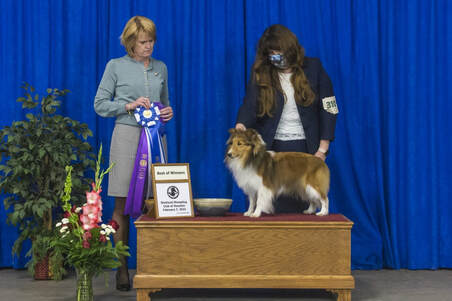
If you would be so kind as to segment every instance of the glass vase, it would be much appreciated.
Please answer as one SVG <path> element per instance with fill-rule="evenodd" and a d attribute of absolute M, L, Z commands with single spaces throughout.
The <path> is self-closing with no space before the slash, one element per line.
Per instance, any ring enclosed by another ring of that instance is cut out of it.
<path fill-rule="evenodd" d="M 76 301 L 93 301 L 93 287 L 92 283 L 93 273 L 83 269 L 78 269 L 76 270 L 77 276 L 77 292 L 76 297 L 77 297 Z"/>

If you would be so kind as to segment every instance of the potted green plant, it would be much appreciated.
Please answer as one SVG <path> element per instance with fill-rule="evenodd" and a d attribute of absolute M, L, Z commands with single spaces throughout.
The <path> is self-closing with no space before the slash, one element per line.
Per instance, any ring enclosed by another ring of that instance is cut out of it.
<path fill-rule="evenodd" d="M 84 176 L 86 171 L 93 170 L 95 165 L 93 153 L 87 139 L 92 133 L 86 124 L 82 123 L 65 116 L 56 113 L 61 104 L 60 98 L 68 93 L 69 90 L 47 89 L 47 95 L 41 97 L 31 85 L 25 83 L 22 88 L 24 89 L 24 97 L 19 97 L 16 101 L 22 103 L 22 109 L 26 111 L 26 120 L 16 121 L 0 130 L 0 192 L 6 195 L 4 202 L 6 209 L 13 207 L 8 216 L 8 222 L 19 227 L 20 233 L 12 248 L 13 253 L 19 254 L 24 240 L 32 239 L 31 261 L 28 266 L 32 273 L 38 260 L 46 258 L 54 231 L 52 226 L 59 209 L 66 176 L 65 166 L 69 165 L 73 166 L 72 181 L 73 201 L 80 204 L 83 200 L 85 191 L 89 188 L 89 180 Z"/>

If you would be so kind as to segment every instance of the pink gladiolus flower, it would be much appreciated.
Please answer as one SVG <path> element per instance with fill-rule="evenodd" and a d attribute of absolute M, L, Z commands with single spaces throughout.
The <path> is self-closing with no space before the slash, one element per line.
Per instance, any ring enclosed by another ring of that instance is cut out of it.
<path fill-rule="evenodd" d="M 97 206 L 85 204 L 82 208 L 83 212 L 83 215 L 93 214 L 97 214 L 100 210 Z"/>
<path fill-rule="evenodd" d="M 95 192 L 95 186 L 93 182 L 93 191 L 86 192 L 87 203 L 82 207 L 82 213 L 80 216 L 80 220 L 82 224 L 82 228 L 88 231 L 93 228 L 98 227 L 98 223 L 102 221 L 101 217 L 102 215 L 102 203 L 100 194 L 101 190 Z"/>
<path fill-rule="evenodd" d="M 96 189 L 96 185 L 95 182 L 92 182 L 91 186 L 92 184 L 92 190 L 98 193 L 99 195 L 102 191 L 102 187 L 101 189 L 100 187 L 98 191 L 94 190 Z"/>
<path fill-rule="evenodd" d="M 82 243 L 83 248 L 88 249 L 90 248 L 90 245 L 88 241 L 84 240 Z"/>
<path fill-rule="evenodd" d="M 94 228 L 94 225 L 92 224 L 86 223 L 88 224 L 83 224 L 82 227 L 84 230 L 88 231 Z"/>
<path fill-rule="evenodd" d="M 97 227 L 97 221 L 93 219 L 91 219 L 86 215 L 80 215 L 80 220 L 82 224 L 82 228 L 87 231 L 91 230 L 93 228 Z"/>
<path fill-rule="evenodd" d="M 87 241 L 92 238 L 92 233 L 88 231 L 86 231 L 83 235 L 83 239 Z"/>
<path fill-rule="evenodd" d="M 88 205 L 92 205 L 100 208 L 101 210 L 102 208 L 102 204 L 101 197 L 99 193 L 100 192 L 92 191 L 90 192 L 86 192 L 87 202 Z"/>
<path fill-rule="evenodd" d="M 88 224 L 90 222 L 87 216 L 83 215 L 80 215 L 80 218 L 79 218 L 83 225 L 84 224 Z"/>

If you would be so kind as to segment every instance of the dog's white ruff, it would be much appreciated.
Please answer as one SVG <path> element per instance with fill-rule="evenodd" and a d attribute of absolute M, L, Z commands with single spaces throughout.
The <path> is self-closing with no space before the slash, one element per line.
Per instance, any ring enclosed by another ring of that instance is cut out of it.
<path fill-rule="evenodd" d="M 273 203 L 274 196 L 272 191 L 266 187 L 263 183 L 262 177 L 257 174 L 254 169 L 249 167 L 243 168 L 239 159 L 229 159 L 228 165 L 238 185 L 249 198 L 249 208 L 244 214 L 245 216 L 258 217 L 262 214 L 262 212 L 270 214 L 274 212 Z"/>

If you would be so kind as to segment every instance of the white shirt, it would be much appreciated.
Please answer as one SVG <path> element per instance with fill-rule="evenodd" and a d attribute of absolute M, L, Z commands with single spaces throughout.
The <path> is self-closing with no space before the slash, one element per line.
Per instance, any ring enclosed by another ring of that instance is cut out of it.
<path fill-rule="evenodd" d="M 276 132 L 275 137 L 276 140 L 281 140 L 285 141 L 292 140 L 301 140 L 306 139 L 304 130 L 301 121 L 295 100 L 294 95 L 294 91 L 293 86 L 290 80 L 293 73 L 279 73 L 279 77 L 282 89 L 284 93 L 285 101 L 282 113 Z"/>

